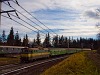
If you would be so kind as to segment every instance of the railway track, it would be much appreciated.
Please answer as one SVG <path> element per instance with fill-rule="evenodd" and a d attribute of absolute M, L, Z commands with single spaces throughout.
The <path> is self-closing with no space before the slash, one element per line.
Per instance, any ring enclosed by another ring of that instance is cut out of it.
<path fill-rule="evenodd" d="M 14 65 L 15 67 L 12 67 L 8 69 L 2 69 L 2 71 L 0 75 L 32 75 L 33 74 L 33 75 L 39 75 L 39 74 L 34 74 L 34 70 L 37 73 L 37 71 L 39 71 L 39 68 L 41 68 L 42 69 L 42 71 L 40 70 L 41 72 L 44 71 L 43 69 L 44 69 L 43 67 L 48 68 L 50 67 L 50 65 L 52 66 L 53 63 L 53 65 L 56 64 L 58 61 L 60 62 L 61 61 L 66 58 L 70 55 L 60 56 L 61 57 L 49 58 L 49 59 L 45 59 L 45 60 L 39 60 L 39 61 L 36 61 L 32 63 L 28 63 L 28 64 L 20 64 L 20 65 Z M 36 70 L 38 70 L 36 71 Z M 47 66 L 47 67 L 46 66 Z M 31 73 L 32 72 L 32 73 Z"/>
<path fill-rule="evenodd" d="M 20 64 L 18 63 L 16 64 L 12 64 L 1 66 L 0 65 L 0 70 L 9 68 L 18 66 Z"/>

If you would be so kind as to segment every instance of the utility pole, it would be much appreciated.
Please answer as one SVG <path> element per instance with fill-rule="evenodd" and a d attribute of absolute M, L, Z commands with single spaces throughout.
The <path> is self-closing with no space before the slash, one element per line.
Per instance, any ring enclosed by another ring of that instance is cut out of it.
<path fill-rule="evenodd" d="M 68 49 L 69 51 L 70 41 L 70 36 L 67 42 L 68 44 Z"/>
<path fill-rule="evenodd" d="M 1 14 L 3 13 L 7 13 L 7 14 L 10 18 L 9 13 L 10 12 L 15 12 L 15 10 L 14 10 L 2 11 L 1 7 L 2 9 L 2 2 L 3 2 L 7 1 L 9 3 L 8 1 L 12 1 L 10 0 L 0 0 L 0 27 L 1 25 Z"/>
<path fill-rule="evenodd" d="M 83 45 L 85 44 L 81 43 L 81 49 L 83 49 Z"/>
<path fill-rule="evenodd" d="M 0 27 L 1 25 L 1 12 L 0 14 Z M 1 0 L 0 2 L 0 13 L 1 11 Z"/>

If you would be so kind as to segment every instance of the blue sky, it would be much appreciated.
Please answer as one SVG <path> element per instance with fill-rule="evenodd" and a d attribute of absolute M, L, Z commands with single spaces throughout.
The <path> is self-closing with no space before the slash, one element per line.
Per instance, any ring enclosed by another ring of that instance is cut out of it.
<path fill-rule="evenodd" d="M 53 31 L 59 35 L 63 35 L 67 37 L 72 36 L 75 38 L 80 37 L 89 38 L 91 37 L 96 38 L 96 34 L 99 32 L 99 28 L 98 30 L 95 25 L 99 22 L 100 18 L 99 14 L 100 15 L 98 10 L 95 10 L 100 8 L 100 1 L 98 0 L 85 0 L 87 1 L 81 0 L 24 0 L 24 3 L 23 0 L 18 0 L 19 4 L 21 5 L 28 11 L 38 19 L 42 22 Z M 5 30 L 7 35 L 8 35 L 10 28 L 13 26 L 15 32 L 15 34 L 18 30 L 21 37 L 23 37 L 26 33 L 30 37 L 30 41 L 31 40 L 35 38 L 36 38 L 36 33 L 14 22 L 8 19 L 2 17 L 1 27 L 0 30 L 0 34 L 2 34 L 2 31 Z M 19 14 L 20 17 L 32 25 L 36 27 L 42 31 L 42 32 L 46 33 L 48 33 L 44 30 L 51 31 L 49 30 L 33 18 L 25 12 L 18 6 L 11 1 L 11 5 L 22 13 L 35 22 L 43 28 L 41 28 L 39 27 L 26 19 L 26 18 Z M 2 10 L 8 10 L 13 9 L 2 3 Z M 25 23 L 11 16 L 11 17 L 15 19 L 19 22 L 31 28 L 36 31 L 38 31 Z M 45 37 L 45 34 L 41 33 L 43 36 L 41 36 L 41 39 L 44 39 L 44 35 Z M 50 32 L 51 36 L 56 35 L 54 33 Z M 6 14 L 2 14 L 6 16 L 8 15 Z M 44 28 L 45 30 L 41 29 Z M 12 14 L 14 14 L 13 12 Z M 98 16 L 97 14 L 98 12 Z"/>

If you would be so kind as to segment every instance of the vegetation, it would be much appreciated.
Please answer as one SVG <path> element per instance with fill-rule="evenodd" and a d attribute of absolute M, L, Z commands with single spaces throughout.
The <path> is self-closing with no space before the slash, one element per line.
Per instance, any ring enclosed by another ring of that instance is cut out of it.
<path fill-rule="evenodd" d="M 54 66 L 47 70 L 42 74 L 40 75 L 100 75 L 100 71 L 99 73 L 98 68 L 93 64 L 95 63 L 91 63 L 93 62 L 87 58 L 86 53 L 88 52 L 79 52 L 81 53 L 77 53 L 72 55 L 71 56 L 60 63 Z"/>
<path fill-rule="evenodd" d="M 0 66 L 3 65 L 11 64 L 15 64 L 20 62 L 20 58 L 19 57 L 15 58 L 7 57 L 0 57 Z"/>
<path fill-rule="evenodd" d="M 99 39 L 87 38 L 89 39 L 85 38 L 82 38 L 82 37 L 75 39 L 74 40 L 72 36 L 72 38 L 70 37 L 64 37 L 63 35 L 61 36 L 57 36 L 59 35 L 54 36 L 52 40 L 50 38 L 49 32 L 48 35 L 47 33 L 42 44 L 41 40 L 40 35 L 40 34 L 38 31 L 36 38 L 33 42 L 29 44 L 29 39 L 27 33 L 24 37 L 22 41 L 19 35 L 18 30 L 16 34 L 14 34 L 14 30 L 12 26 L 9 34 L 6 38 L 5 31 L 3 30 L 2 36 L 0 38 L 0 45 L 4 45 L 17 46 L 23 46 L 36 47 L 40 46 L 47 47 L 62 48 L 69 48 L 67 47 L 74 48 L 85 48 L 98 49 L 99 48 L 100 40 Z"/>

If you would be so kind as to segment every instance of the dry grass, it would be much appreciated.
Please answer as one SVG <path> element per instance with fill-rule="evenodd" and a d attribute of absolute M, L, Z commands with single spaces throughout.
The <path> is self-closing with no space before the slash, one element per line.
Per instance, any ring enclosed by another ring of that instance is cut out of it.
<path fill-rule="evenodd" d="M 0 57 L 0 66 L 3 65 L 12 64 L 19 63 L 20 62 L 20 58 L 19 57 L 15 58 L 5 57 Z"/>
<path fill-rule="evenodd" d="M 72 55 L 71 56 L 60 63 L 54 66 L 47 70 L 42 74 L 40 75 L 100 75 L 100 72 L 99 74 L 97 67 L 90 61 L 92 60 L 90 60 L 85 56 L 87 56 L 86 53 L 88 52 L 79 52 L 81 53 L 77 53 Z"/>

